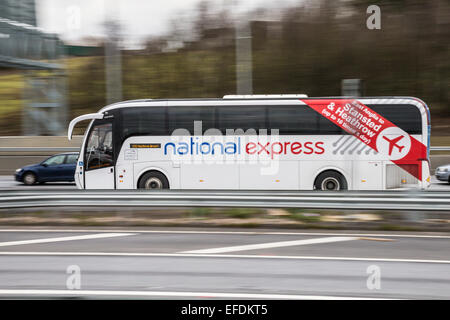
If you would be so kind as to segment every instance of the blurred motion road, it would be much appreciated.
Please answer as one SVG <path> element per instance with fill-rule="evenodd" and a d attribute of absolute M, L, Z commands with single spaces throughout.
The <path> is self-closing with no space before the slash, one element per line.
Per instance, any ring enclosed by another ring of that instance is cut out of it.
<path fill-rule="evenodd" d="M 450 251 L 448 247 L 450 236 L 441 234 L 382 233 L 303 232 L 283 230 L 226 229 L 222 230 L 188 229 L 92 229 L 4 229 L 0 230 L 0 297 L 84 297 L 185 298 L 236 298 L 240 299 L 267 298 L 301 299 L 308 298 L 326 299 L 331 297 L 344 298 L 405 298 L 450 299 Z M 81 290 L 67 290 L 66 281 L 73 275 L 66 272 L 69 266 L 79 266 Z M 371 267 L 380 270 L 380 289 L 370 289 L 367 283 L 371 281 Z"/>

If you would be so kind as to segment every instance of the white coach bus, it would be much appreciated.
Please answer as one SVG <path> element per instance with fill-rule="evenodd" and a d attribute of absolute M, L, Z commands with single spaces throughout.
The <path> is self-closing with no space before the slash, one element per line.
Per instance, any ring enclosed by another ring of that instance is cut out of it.
<path fill-rule="evenodd" d="M 221 99 L 206 99 L 132 100 L 106 106 L 97 113 L 82 115 L 71 121 L 68 131 L 69 140 L 76 123 L 90 119 L 82 144 L 75 174 L 76 186 L 81 189 L 233 189 L 250 190 L 254 189 L 273 190 L 380 190 L 404 188 L 427 188 L 430 183 L 429 147 L 430 141 L 430 119 L 428 107 L 423 101 L 412 97 L 309 98 L 305 95 L 251 95 L 247 96 L 226 96 Z"/>

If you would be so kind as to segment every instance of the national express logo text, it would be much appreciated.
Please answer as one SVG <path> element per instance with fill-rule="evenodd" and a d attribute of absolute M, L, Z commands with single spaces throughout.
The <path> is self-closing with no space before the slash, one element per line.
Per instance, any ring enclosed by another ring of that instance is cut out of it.
<path fill-rule="evenodd" d="M 192 137 L 186 142 L 169 142 L 164 145 L 164 154 L 175 155 L 239 155 L 241 154 L 270 156 L 272 160 L 277 155 L 281 155 L 292 154 L 296 155 L 303 154 L 307 155 L 316 154 L 322 154 L 326 151 L 323 146 L 324 142 L 306 142 L 302 143 L 297 141 L 289 142 L 263 142 L 259 141 L 242 143 L 241 139 L 239 136 L 236 142 L 200 142 L 198 137 Z"/>

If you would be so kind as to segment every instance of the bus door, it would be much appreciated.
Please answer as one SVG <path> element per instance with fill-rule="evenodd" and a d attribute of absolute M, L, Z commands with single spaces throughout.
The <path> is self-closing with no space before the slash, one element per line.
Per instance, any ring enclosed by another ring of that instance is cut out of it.
<path fill-rule="evenodd" d="M 84 159 L 85 169 L 84 173 L 85 177 L 84 181 L 85 185 L 85 189 L 115 189 L 115 174 L 113 146 L 113 123 L 111 118 L 107 120 L 96 120 L 91 128 L 84 152 Z"/>

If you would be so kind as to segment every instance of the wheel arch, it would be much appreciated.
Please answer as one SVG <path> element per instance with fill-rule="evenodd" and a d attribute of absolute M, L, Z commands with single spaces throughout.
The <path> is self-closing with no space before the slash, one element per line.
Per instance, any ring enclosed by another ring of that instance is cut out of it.
<path fill-rule="evenodd" d="M 314 190 L 318 177 L 323 173 L 329 171 L 333 171 L 341 175 L 345 178 L 347 185 L 347 190 L 351 190 L 352 186 L 352 183 L 350 178 L 349 180 L 349 175 L 342 169 L 334 166 L 330 166 L 328 167 L 324 167 L 319 169 L 315 174 L 313 183 L 312 187 Z"/>
<path fill-rule="evenodd" d="M 31 173 L 35 176 L 36 180 L 36 182 L 40 182 L 42 180 L 39 177 L 39 176 L 36 171 L 31 169 L 29 169 L 25 170 L 22 174 L 21 177 L 22 183 L 24 180 L 24 178 L 26 174 Z"/>
<path fill-rule="evenodd" d="M 139 183 L 141 179 L 143 176 L 144 175 L 149 172 L 158 172 L 164 175 L 166 178 L 169 184 L 169 189 L 172 184 L 172 180 L 170 177 L 170 176 L 167 171 L 159 167 L 155 167 L 151 166 L 153 167 L 147 167 L 141 170 L 140 171 L 135 182 L 135 188 L 138 189 L 139 187 Z"/>

